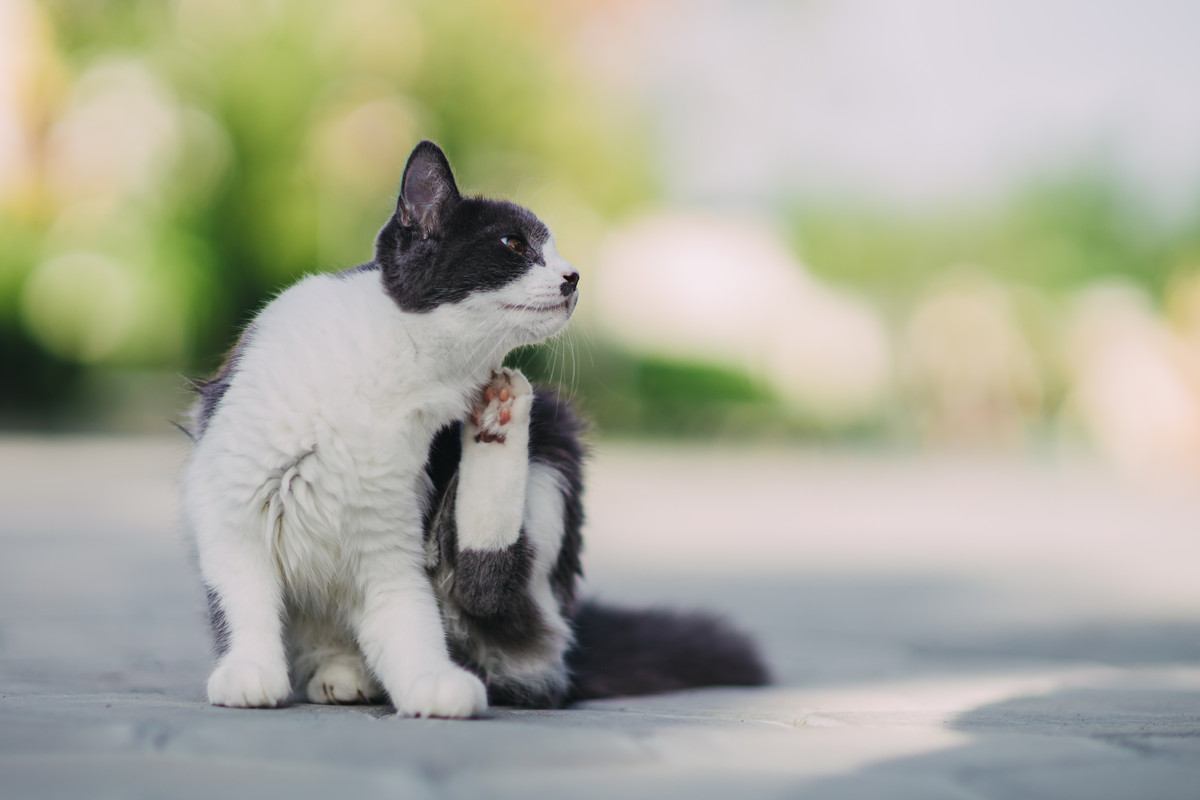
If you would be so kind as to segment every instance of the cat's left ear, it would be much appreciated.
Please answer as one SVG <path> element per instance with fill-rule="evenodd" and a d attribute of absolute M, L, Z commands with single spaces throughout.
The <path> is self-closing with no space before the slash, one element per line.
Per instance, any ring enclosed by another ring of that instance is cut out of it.
<path fill-rule="evenodd" d="M 405 169 L 396 213 L 402 225 L 419 230 L 421 238 L 436 237 L 453 207 L 461 198 L 448 161 L 442 150 L 432 142 L 427 140 L 419 143 L 411 153 Z"/>

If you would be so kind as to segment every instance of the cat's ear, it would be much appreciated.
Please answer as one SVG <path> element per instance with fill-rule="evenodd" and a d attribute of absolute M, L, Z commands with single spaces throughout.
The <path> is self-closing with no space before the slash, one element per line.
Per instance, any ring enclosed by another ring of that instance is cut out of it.
<path fill-rule="evenodd" d="M 419 230 L 422 239 L 437 235 L 453 207 L 461 198 L 448 161 L 442 150 L 432 142 L 427 140 L 419 143 L 409 157 L 404 173 L 396 213 L 402 225 Z"/>

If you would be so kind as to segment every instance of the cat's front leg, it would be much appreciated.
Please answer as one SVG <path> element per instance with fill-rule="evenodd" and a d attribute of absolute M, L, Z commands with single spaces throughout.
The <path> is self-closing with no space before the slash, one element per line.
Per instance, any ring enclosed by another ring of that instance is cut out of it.
<path fill-rule="evenodd" d="M 369 666 L 382 683 L 400 715 L 420 717 L 464 718 L 477 715 L 487 708 L 486 689 L 477 677 L 453 663 L 449 656 L 437 602 L 425 571 L 423 554 L 394 551 L 372 554 L 362 565 L 362 604 L 356 625 L 359 644 Z M 414 534 L 414 541 L 420 541 L 420 534 Z"/>
<path fill-rule="evenodd" d="M 194 501 L 187 510 L 197 541 L 200 566 L 208 593 L 220 658 L 207 683 L 207 697 L 213 705 L 235 707 L 273 707 L 287 703 L 291 691 L 281 622 L 282 596 L 280 582 L 260 533 L 254 529 L 253 520 L 241 519 L 243 515 L 230 509 L 224 514 L 217 503 L 197 505 Z"/>
<path fill-rule="evenodd" d="M 502 613 L 510 603 L 524 601 L 532 558 L 529 545 L 521 533 L 529 469 L 529 424 L 534 391 L 521 372 L 505 368 L 494 372 L 489 382 L 482 388 L 474 408 L 462 428 L 462 450 L 454 508 L 457 542 L 454 594 L 464 609 L 475 616 L 488 617 Z"/>

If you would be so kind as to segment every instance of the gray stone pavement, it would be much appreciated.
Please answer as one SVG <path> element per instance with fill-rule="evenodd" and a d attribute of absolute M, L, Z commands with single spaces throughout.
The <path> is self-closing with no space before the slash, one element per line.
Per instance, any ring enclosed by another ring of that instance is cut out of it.
<path fill-rule="evenodd" d="M 710 690 L 639 699 L 616 699 L 551 713 L 495 710 L 487 720 L 456 722 L 395 719 L 383 709 L 298 706 L 272 712 L 208 708 L 201 694 L 210 662 L 198 586 L 175 522 L 174 480 L 184 450 L 175 440 L 0 439 L 0 797 L 564 797 L 1200 798 L 1200 493 L 1185 481 L 1130 482 L 1083 461 L 1035 462 L 962 458 L 600 446 L 591 474 L 588 538 L 589 591 L 612 601 L 702 606 L 723 610 L 761 638 L 778 684 L 764 690 Z"/>

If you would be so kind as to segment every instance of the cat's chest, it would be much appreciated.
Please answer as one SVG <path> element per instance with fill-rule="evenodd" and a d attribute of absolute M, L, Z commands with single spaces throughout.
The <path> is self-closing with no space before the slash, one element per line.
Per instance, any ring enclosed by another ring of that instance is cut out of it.
<path fill-rule="evenodd" d="M 394 528 L 414 524 L 422 517 L 423 482 L 430 444 L 439 430 L 465 413 L 463 393 L 429 380 L 413 381 L 411 372 L 393 378 L 377 374 L 372 380 L 359 383 L 347 381 L 328 394 L 308 414 L 302 425 L 313 443 L 302 451 L 312 453 L 308 482 L 320 500 L 320 516 L 338 521 L 339 536 L 351 535 L 367 526 Z"/>
<path fill-rule="evenodd" d="M 410 508 L 421 499 L 417 496 L 433 436 L 444 424 L 441 413 L 433 414 L 424 409 L 405 408 L 402 413 L 372 415 L 368 413 L 349 416 L 343 420 L 331 420 L 315 429 L 312 483 L 325 493 L 331 513 L 343 519 L 356 512 L 396 515 L 411 511 L 419 517 L 420 511 Z"/>
<path fill-rule="evenodd" d="M 460 376 L 430 355 L 428 341 L 402 326 L 391 303 L 349 283 L 314 280 L 289 292 L 257 322 L 255 344 L 230 392 L 229 426 L 218 423 L 213 430 L 228 431 L 239 443 L 258 442 L 253 452 L 265 454 L 274 555 L 288 585 L 316 589 L 351 580 L 356 565 L 387 549 L 420 547 L 426 487 L 425 465 L 432 438 L 442 427 L 465 414 L 471 375 Z"/>
<path fill-rule="evenodd" d="M 419 550 L 423 537 L 422 521 L 428 492 L 425 465 L 429 437 L 427 426 L 414 414 L 405 423 L 391 421 L 364 428 L 331 425 L 281 478 L 270 512 L 275 514 L 273 547 L 282 578 L 292 591 L 319 599 L 331 592 L 344 594 L 343 603 L 352 599 L 357 566 L 386 552 Z"/>

